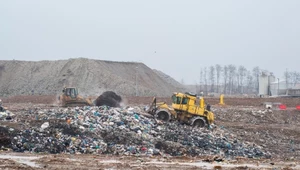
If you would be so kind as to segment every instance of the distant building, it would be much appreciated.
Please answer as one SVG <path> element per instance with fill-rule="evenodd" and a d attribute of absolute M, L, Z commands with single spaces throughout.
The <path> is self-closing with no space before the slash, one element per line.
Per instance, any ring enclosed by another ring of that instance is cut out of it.
<path fill-rule="evenodd" d="M 271 82 L 270 87 L 272 96 L 286 95 L 286 91 L 289 87 L 290 88 L 286 82 L 287 81 L 279 80 L 281 81 L 276 80 L 278 81 Z"/>
<path fill-rule="evenodd" d="M 272 82 L 275 82 L 276 78 L 275 77 L 272 73 L 264 72 L 263 71 L 259 77 L 259 95 L 262 96 L 269 95 L 267 96 L 272 96 L 271 85 Z"/>
<path fill-rule="evenodd" d="M 285 83 L 287 82 L 285 81 L 274 81 L 276 82 L 272 82 L 270 86 L 271 86 L 271 92 L 273 96 L 284 96 L 299 97 L 300 95 L 300 84 Z"/>
<path fill-rule="evenodd" d="M 287 83 L 286 81 L 277 79 L 275 77 L 272 73 L 264 72 L 263 71 L 259 77 L 259 95 L 262 96 L 285 96 L 296 97 L 300 97 L 300 84 Z"/>

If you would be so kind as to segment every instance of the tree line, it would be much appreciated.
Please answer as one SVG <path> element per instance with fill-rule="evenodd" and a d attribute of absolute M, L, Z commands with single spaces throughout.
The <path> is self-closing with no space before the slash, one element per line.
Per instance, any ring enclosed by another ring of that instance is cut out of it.
<path fill-rule="evenodd" d="M 285 82 L 288 86 L 286 87 L 292 88 L 290 87 L 295 87 L 296 85 L 300 83 L 300 73 L 296 71 L 290 71 L 286 70 L 284 73 L 284 76 Z"/>
<path fill-rule="evenodd" d="M 236 94 L 258 94 L 259 90 L 259 78 L 262 73 L 266 73 L 267 71 L 262 69 L 257 66 L 249 70 L 243 66 L 236 66 L 232 64 L 222 66 L 218 64 L 212 66 L 201 68 L 200 71 L 199 81 L 196 84 L 196 93 L 199 94 L 202 92 L 206 95 L 210 93 Z M 290 84 L 290 86 L 294 86 L 298 83 L 300 83 L 300 73 L 296 71 L 290 71 L 286 70 L 284 73 L 284 77 L 287 84 Z M 269 74 L 272 75 L 271 71 Z"/>

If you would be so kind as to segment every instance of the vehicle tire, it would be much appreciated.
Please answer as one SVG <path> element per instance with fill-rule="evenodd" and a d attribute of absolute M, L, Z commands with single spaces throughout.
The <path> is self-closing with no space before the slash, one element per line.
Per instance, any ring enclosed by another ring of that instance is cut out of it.
<path fill-rule="evenodd" d="M 158 115 L 156 115 L 158 120 L 169 121 L 170 119 L 170 115 L 165 111 L 161 111 L 156 114 Z"/>
<path fill-rule="evenodd" d="M 194 127 L 201 128 L 205 127 L 206 123 L 204 119 L 202 118 L 198 118 L 200 119 L 196 119 L 193 123 L 192 126 Z"/>

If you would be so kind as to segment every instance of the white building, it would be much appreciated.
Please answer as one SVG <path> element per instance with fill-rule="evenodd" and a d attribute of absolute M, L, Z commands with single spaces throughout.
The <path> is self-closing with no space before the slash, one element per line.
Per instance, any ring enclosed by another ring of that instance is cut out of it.
<path fill-rule="evenodd" d="M 270 88 L 271 86 L 271 92 L 272 96 L 276 96 L 280 95 L 278 96 L 285 95 L 296 96 L 300 95 L 299 93 L 300 85 L 300 84 L 293 84 L 291 83 L 287 84 L 286 81 L 278 81 L 278 80 L 276 81 L 271 83 Z"/>
<path fill-rule="evenodd" d="M 271 96 L 272 95 L 271 88 L 271 84 L 273 81 L 274 83 L 276 79 L 275 77 L 272 73 L 262 72 L 262 73 L 259 77 L 259 95 L 263 95 L 261 96 L 267 95 Z"/>
<path fill-rule="evenodd" d="M 286 90 L 289 88 L 290 88 L 286 83 L 286 81 L 278 80 L 277 81 L 271 82 L 270 86 L 271 94 L 272 96 L 285 95 L 286 95 Z"/>

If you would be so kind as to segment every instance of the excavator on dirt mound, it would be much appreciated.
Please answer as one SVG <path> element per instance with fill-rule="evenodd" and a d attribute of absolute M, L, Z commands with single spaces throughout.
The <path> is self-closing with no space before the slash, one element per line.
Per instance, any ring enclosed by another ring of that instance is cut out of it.
<path fill-rule="evenodd" d="M 212 111 L 210 109 L 210 105 L 208 104 L 205 109 L 204 104 L 204 99 L 203 97 L 199 99 L 199 105 L 196 104 L 197 98 L 197 96 L 193 94 L 189 93 L 177 93 L 177 92 L 172 95 L 172 104 L 173 105 L 169 106 L 164 102 L 158 103 L 156 102 L 156 98 L 154 97 L 150 107 L 145 111 L 155 116 L 158 120 L 169 121 L 172 119 L 174 119 L 187 124 L 191 125 L 195 127 L 203 127 L 207 125 L 210 126 L 214 121 L 214 115 Z"/>

